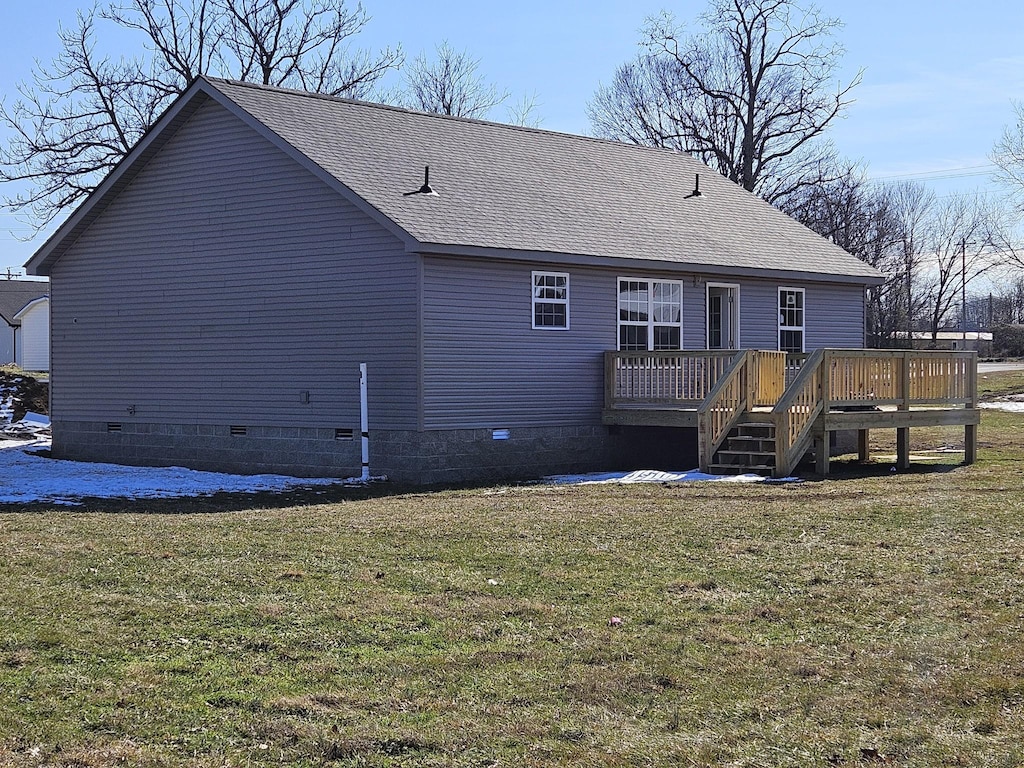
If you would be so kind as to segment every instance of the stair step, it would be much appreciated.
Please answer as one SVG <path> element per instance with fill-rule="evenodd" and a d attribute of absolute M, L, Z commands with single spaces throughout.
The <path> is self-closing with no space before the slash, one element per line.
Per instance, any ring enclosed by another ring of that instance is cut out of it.
<path fill-rule="evenodd" d="M 743 436 L 737 437 L 730 436 L 727 440 L 728 450 L 739 451 L 749 451 L 769 453 L 775 453 L 775 442 L 774 438 L 769 439 Z"/>
<path fill-rule="evenodd" d="M 721 450 L 716 453 L 715 459 L 718 463 L 733 466 L 741 465 L 760 466 L 766 466 L 773 467 L 775 463 L 775 453 L 740 451 Z"/>
<path fill-rule="evenodd" d="M 746 419 L 731 430 L 724 444 L 715 454 L 708 469 L 715 474 L 755 474 L 770 476 L 774 473 L 776 453 L 775 427 L 770 414 L 766 414 L 761 419 L 756 415 L 749 415 Z"/>
<path fill-rule="evenodd" d="M 710 473 L 715 474 L 727 475 L 736 474 L 756 474 L 766 476 L 771 476 L 775 468 L 772 466 L 758 465 L 729 465 L 712 463 L 709 467 Z"/>

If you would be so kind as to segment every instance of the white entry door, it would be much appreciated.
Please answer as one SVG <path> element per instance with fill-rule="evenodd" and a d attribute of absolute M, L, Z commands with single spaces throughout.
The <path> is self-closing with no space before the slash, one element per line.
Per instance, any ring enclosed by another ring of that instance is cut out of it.
<path fill-rule="evenodd" d="M 739 349 L 739 284 L 707 283 L 706 311 L 707 349 Z"/>

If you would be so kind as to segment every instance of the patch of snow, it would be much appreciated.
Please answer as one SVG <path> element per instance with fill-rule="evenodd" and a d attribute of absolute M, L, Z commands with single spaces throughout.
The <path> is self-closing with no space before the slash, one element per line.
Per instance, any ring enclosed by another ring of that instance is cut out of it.
<path fill-rule="evenodd" d="M 277 475 L 236 475 L 198 471 L 177 467 L 137 467 L 98 463 L 78 462 L 45 458 L 32 452 L 50 449 L 49 439 L 27 440 L 0 441 L 0 503 L 49 503 L 61 505 L 78 505 L 85 497 L 119 499 L 175 498 L 213 495 L 218 492 L 251 493 L 262 491 L 277 492 L 295 488 L 339 484 L 360 485 L 360 479 L 300 478 Z"/>
<path fill-rule="evenodd" d="M 1018 400 L 1001 400 L 999 401 L 980 403 L 978 407 L 985 409 L 989 409 L 1013 412 L 1024 412 L 1024 401 Z"/>
<path fill-rule="evenodd" d="M 27 412 L 21 421 L 0 426 L 0 436 L 16 439 L 31 439 L 49 435 L 50 421 L 47 416 L 31 412 Z"/>
<path fill-rule="evenodd" d="M 544 482 L 551 484 L 603 484 L 660 483 L 671 482 L 675 483 L 705 481 L 750 483 L 763 482 L 800 482 L 799 478 L 792 477 L 773 480 L 754 474 L 732 475 L 713 475 L 699 472 L 694 470 L 676 472 L 652 470 L 640 470 L 624 472 L 593 473 L 570 475 L 558 475 L 545 477 Z"/>

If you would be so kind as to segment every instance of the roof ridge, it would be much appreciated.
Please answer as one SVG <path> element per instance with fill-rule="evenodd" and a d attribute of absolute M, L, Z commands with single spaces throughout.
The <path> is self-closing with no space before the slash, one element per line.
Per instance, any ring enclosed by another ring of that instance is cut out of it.
<path fill-rule="evenodd" d="M 689 153 L 673 148 L 637 144 L 606 138 L 530 126 L 523 126 L 483 119 L 449 115 L 384 103 L 311 92 L 298 89 L 203 75 L 202 78 L 214 85 L 221 83 L 263 91 L 288 94 L 327 101 L 349 104 L 441 120 L 488 126 L 508 130 L 568 138 L 635 150 L 651 151 L 686 157 L 709 168 L 712 172 L 717 173 L 703 162 Z"/>

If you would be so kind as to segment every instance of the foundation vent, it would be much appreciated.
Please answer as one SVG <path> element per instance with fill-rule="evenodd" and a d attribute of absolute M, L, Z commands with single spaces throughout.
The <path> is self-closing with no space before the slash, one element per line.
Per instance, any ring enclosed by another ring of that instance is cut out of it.
<path fill-rule="evenodd" d="M 245 436 L 247 433 L 247 427 L 243 426 L 233 425 L 230 428 L 230 436 Z"/>

